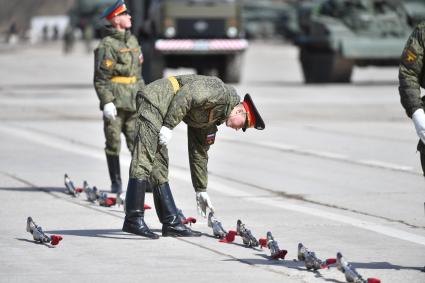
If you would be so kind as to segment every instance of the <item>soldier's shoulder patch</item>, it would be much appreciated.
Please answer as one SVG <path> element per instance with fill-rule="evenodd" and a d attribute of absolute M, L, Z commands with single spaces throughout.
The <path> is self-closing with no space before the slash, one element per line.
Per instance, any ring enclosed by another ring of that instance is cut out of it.
<path fill-rule="evenodd" d="M 407 48 L 403 53 L 403 57 L 402 59 L 404 63 L 404 64 L 408 65 L 412 65 L 412 64 L 416 63 L 417 57 L 417 55 L 415 51 L 411 48 Z"/>
<path fill-rule="evenodd" d="M 114 66 L 114 61 L 112 59 L 106 58 L 108 59 L 104 59 L 103 64 L 104 67 L 108 69 L 112 68 L 113 64 Z"/>

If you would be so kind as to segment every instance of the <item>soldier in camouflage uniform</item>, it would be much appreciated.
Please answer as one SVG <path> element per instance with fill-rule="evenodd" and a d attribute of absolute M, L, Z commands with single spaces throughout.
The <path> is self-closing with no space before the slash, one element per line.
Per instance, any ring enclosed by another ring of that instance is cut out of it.
<path fill-rule="evenodd" d="M 412 118 L 415 128 L 420 139 L 417 148 L 420 153 L 420 158 L 423 171 L 425 177 L 425 128 L 424 95 L 421 99 L 421 94 L 420 87 L 425 87 L 425 66 L 424 62 L 425 58 L 425 21 L 416 27 L 410 36 L 403 51 L 399 71 L 399 92 L 402 104 L 409 118 Z"/>
<path fill-rule="evenodd" d="M 121 145 L 121 131 L 125 136 L 128 149 L 132 152 L 134 145 L 135 124 L 136 114 L 136 95 L 138 90 L 144 86 L 144 82 L 141 76 L 141 67 L 143 60 L 141 49 L 136 38 L 128 30 L 131 26 L 131 18 L 123 1 L 118 0 L 113 6 L 105 10 L 103 16 L 110 22 L 112 26 L 106 28 L 106 34 L 95 51 L 95 62 L 94 85 L 100 101 L 100 109 L 103 110 L 104 130 L 106 141 L 105 150 L 111 183 L 111 191 L 115 193 L 120 193 L 122 189 L 119 156 Z"/>
<path fill-rule="evenodd" d="M 264 124 L 249 95 L 245 96 L 244 102 L 240 104 L 240 98 L 233 87 L 225 84 L 219 78 L 194 75 L 184 75 L 158 80 L 148 85 L 139 92 L 137 97 L 138 109 L 136 128 L 135 147 L 133 152 L 126 198 L 126 214 L 123 227 L 123 231 L 155 239 L 159 237 L 147 227 L 144 221 L 144 202 L 145 192 L 149 185 L 149 180 L 153 187 L 153 194 L 155 205 L 159 220 L 162 224 L 162 236 L 200 236 L 199 232 L 193 231 L 181 223 L 168 181 L 168 155 L 167 144 L 171 137 L 172 130 L 183 120 L 188 126 L 188 143 L 190 167 L 193 186 L 196 192 L 198 207 L 205 217 L 207 207 L 213 211 L 212 205 L 207 192 L 207 167 L 209 146 L 214 143 L 217 126 L 224 123 L 229 127 L 236 129 L 252 127 L 259 129 L 264 129 Z"/>

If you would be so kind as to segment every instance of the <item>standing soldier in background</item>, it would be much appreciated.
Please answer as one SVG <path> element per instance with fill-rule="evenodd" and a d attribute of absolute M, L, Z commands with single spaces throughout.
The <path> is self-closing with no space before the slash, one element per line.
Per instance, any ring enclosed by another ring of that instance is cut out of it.
<path fill-rule="evenodd" d="M 136 107 L 136 95 L 138 90 L 144 86 L 144 82 L 141 76 L 141 67 L 143 60 L 141 49 L 136 38 L 128 30 L 131 26 L 131 18 L 123 0 L 118 0 L 115 4 L 104 11 L 102 18 L 106 18 L 110 22 L 111 26 L 106 27 L 106 34 L 95 51 L 94 82 L 95 89 L 100 101 L 100 109 L 103 110 L 104 130 L 106 141 L 106 145 L 105 150 L 111 183 L 111 191 L 114 193 L 121 193 L 122 189 L 119 156 L 121 145 L 121 131 L 125 136 L 128 149 L 132 152 L 134 146 L 133 142 L 135 131 Z"/>
<path fill-rule="evenodd" d="M 85 25 L 83 32 L 83 37 L 87 53 L 93 52 L 92 51 L 92 43 L 94 35 L 94 30 L 93 26 L 89 23 Z"/>
<path fill-rule="evenodd" d="M 65 29 L 63 38 L 64 42 L 64 53 L 66 54 L 72 52 L 74 47 L 75 42 L 75 38 L 74 31 L 71 25 L 67 25 L 66 29 Z"/>
<path fill-rule="evenodd" d="M 425 87 L 425 67 L 424 63 L 425 45 L 425 22 L 424 22 L 416 26 L 416 27 L 410 36 L 403 51 L 399 69 L 399 92 L 402 104 L 409 118 L 412 118 L 417 134 L 420 138 L 417 149 L 420 153 L 420 158 L 423 171 L 425 177 L 425 126 L 424 97 L 421 98 L 421 94 L 420 87 Z"/>

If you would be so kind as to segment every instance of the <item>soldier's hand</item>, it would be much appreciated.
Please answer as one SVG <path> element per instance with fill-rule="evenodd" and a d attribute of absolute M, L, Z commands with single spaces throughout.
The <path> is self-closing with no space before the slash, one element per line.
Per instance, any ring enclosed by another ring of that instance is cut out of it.
<path fill-rule="evenodd" d="M 139 54 L 138 61 L 139 59 L 139 64 L 142 64 L 144 60 L 143 54 L 141 54 L 140 56 Z"/>
<path fill-rule="evenodd" d="M 104 105 L 103 113 L 104 117 L 111 120 L 115 120 L 116 114 L 117 116 L 117 111 L 115 105 L 111 102 L 108 103 Z"/>
<path fill-rule="evenodd" d="M 207 208 L 211 209 L 209 210 L 214 213 L 214 208 L 207 192 L 197 192 L 196 195 L 197 206 L 198 214 L 199 214 L 203 217 L 206 218 L 207 213 L 206 210 Z"/>
<path fill-rule="evenodd" d="M 168 145 L 169 141 L 171 140 L 172 134 L 172 130 L 164 126 L 162 126 L 160 130 L 159 137 L 159 144 L 162 145 Z"/>
<path fill-rule="evenodd" d="M 425 114 L 423 109 L 418 109 L 413 113 L 412 117 L 416 130 L 417 134 L 424 144 L 425 142 Z"/>

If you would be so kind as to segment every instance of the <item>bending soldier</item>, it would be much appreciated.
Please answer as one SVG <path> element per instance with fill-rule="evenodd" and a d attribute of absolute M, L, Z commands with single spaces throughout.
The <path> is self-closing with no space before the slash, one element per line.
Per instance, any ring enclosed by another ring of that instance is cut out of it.
<path fill-rule="evenodd" d="M 114 5 L 104 11 L 102 16 L 108 20 L 112 26 L 106 27 L 106 34 L 95 51 L 95 62 L 94 85 L 100 101 L 100 109 L 103 110 L 104 130 L 106 141 L 105 151 L 111 182 L 111 191 L 115 193 L 120 193 L 122 189 L 119 156 L 121 145 L 121 131 L 125 136 L 128 149 L 132 152 L 134 145 L 135 122 L 136 116 L 136 95 L 138 90 L 144 86 L 144 82 L 141 76 L 141 67 L 143 60 L 141 49 L 136 38 L 128 30 L 131 26 L 131 18 L 123 0 L 118 0 Z"/>
<path fill-rule="evenodd" d="M 407 113 L 408 117 L 412 118 L 417 134 L 420 138 L 417 149 L 420 153 L 420 158 L 423 171 L 425 177 L 425 128 L 424 97 L 421 98 L 421 94 L 420 87 L 425 87 L 425 67 L 424 63 L 425 43 L 425 21 L 416 27 L 408 39 L 402 55 L 402 57 L 399 68 L 399 92 L 401 100 L 401 103 Z"/>
<path fill-rule="evenodd" d="M 136 124 L 137 131 L 135 139 L 135 147 L 133 152 L 126 198 L 126 214 L 123 227 L 123 231 L 155 239 L 159 237 L 147 227 L 144 221 L 144 206 L 145 192 L 149 186 L 149 178 L 153 188 L 153 194 L 156 211 L 162 225 L 162 236 L 200 236 L 199 232 L 193 231 L 181 223 L 168 181 L 168 154 L 167 145 L 173 130 L 182 120 L 188 125 L 188 140 L 189 158 L 192 181 L 197 197 L 198 208 L 206 215 L 206 208 L 213 209 L 210 199 L 207 193 L 207 167 L 209 146 L 214 143 L 218 125 L 225 123 L 229 127 L 236 129 L 252 127 L 259 129 L 264 129 L 264 123 L 257 111 L 249 95 L 246 95 L 244 101 L 240 104 L 240 98 L 233 87 L 225 84 L 219 78 L 194 75 L 184 75 L 158 80 L 148 85 L 139 92 L 137 97 L 138 105 L 138 116 Z"/>

